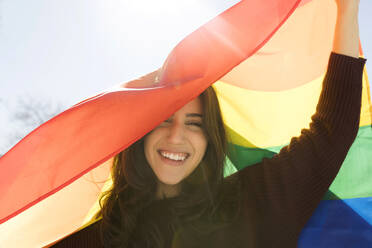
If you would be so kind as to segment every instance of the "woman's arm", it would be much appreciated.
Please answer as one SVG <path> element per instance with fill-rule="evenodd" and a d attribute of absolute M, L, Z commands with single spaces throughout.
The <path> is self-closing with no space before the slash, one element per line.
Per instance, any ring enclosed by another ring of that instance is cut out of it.
<path fill-rule="evenodd" d="M 333 52 L 357 58 L 359 57 L 359 29 L 358 20 L 359 0 L 336 0 L 337 6 L 337 19 L 334 38 L 333 47 Z"/>
<path fill-rule="evenodd" d="M 352 11 L 345 5 L 340 5 L 343 0 L 339 0 L 339 12 L 335 37 L 335 47 L 329 61 L 327 73 L 323 82 L 323 87 L 315 113 L 312 117 L 312 122 L 309 129 L 302 130 L 300 137 L 292 138 L 290 144 L 282 149 L 279 154 L 270 159 L 264 159 L 261 163 L 250 166 L 238 172 L 238 176 L 241 182 L 244 201 L 242 210 L 246 209 L 246 216 L 252 220 L 257 220 L 254 226 L 264 229 L 265 233 L 260 241 L 263 244 L 287 244 L 292 243 L 296 246 L 297 239 L 302 229 L 319 203 L 337 174 L 358 132 L 361 103 L 362 81 L 363 66 L 366 60 L 357 58 L 359 44 L 357 26 L 357 8 Z M 350 2 L 348 6 L 358 7 Z"/>

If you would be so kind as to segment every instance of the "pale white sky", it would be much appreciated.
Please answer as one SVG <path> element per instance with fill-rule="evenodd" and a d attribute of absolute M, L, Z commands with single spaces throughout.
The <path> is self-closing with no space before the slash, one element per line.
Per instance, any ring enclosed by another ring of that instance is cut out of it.
<path fill-rule="evenodd" d="M 5 141 L 16 127 L 8 117 L 8 113 L 16 106 L 16 100 L 27 95 L 56 103 L 60 102 L 67 107 L 118 83 L 127 81 L 152 71 L 161 66 L 168 53 L 182 38 L 225 9 L 238 2 L 237 0 L 77 0 L 0 0 L 0 154 L 9 148 Z M 366 57 L 372 60 L 372 0 L 361 0 L 360 22 L 362 43 Z M 372 74 L 372 66 L 367 63 L 367 68 Z"/>

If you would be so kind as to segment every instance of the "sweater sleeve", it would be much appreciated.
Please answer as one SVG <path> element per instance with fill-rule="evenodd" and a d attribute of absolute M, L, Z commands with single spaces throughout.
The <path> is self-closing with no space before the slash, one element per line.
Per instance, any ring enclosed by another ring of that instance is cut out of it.
<path fill-rule="evenodd" d="M 290 144 L 281 149 L 279 153 L 270 159 L 265 159 L 260 163 L 245 168 L 237 173 L 242 189 L 243 209 L 251 211 L 254 207 L 254 219 L 260 220 L 258 225 L 263 227 L 264 232 L 273 234 L 271 238 L 278 244 L 290 240 L 296 241 L 302 229 L 319 203 L 337 174 L 358 132 L 361 105 L 362 75 L 365 59 L 359 59 L 337 54 L 331 53 L 327 70 L 318 104 L 309 129 L 303 129 L 299 137 L 292 138 Z"/>

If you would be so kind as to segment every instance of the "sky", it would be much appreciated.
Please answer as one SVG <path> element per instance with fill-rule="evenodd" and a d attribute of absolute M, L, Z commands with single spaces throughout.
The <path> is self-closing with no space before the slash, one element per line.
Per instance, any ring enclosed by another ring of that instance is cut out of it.
<path fill-rule="evenodd" d="M 87 0 L 0 0 L 0 154 L 11 147 L 6 141 L 15 129 L 20 127 L 9 117 L 9 113 L 16 108 L 18 100 L 28 97 L 53 104 L 61 104 L 65 108 L 121 82 L 125 82 L 150 72 L 161 66 L 171 49 L 185 36 L 227 8 L 238 2 L 237 0 L 164 0 L 159 1 L 149 0 Z M 361 0 L 360 13 L 360 34 L 365 57 L 372 59 L 372 0 Z M 367 62 L 367 70 L 372 72 L 372 64 Z"/>

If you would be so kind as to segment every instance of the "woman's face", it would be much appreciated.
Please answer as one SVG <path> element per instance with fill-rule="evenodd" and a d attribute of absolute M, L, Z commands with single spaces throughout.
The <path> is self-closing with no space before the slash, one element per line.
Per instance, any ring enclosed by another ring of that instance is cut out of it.
<path fill-rule="evenodd" d="M 152 169 L 160 182 L 167 185 L 176 185 L 192 173 L 202 160 L 208 144 L 202 125 L 202 117 L 203 113 L 201 99 L 197 98 L 187 104 L 167 120 L 162 123 L 149 133 L 144 140 L 144 148 L 145 156 Z"/>

